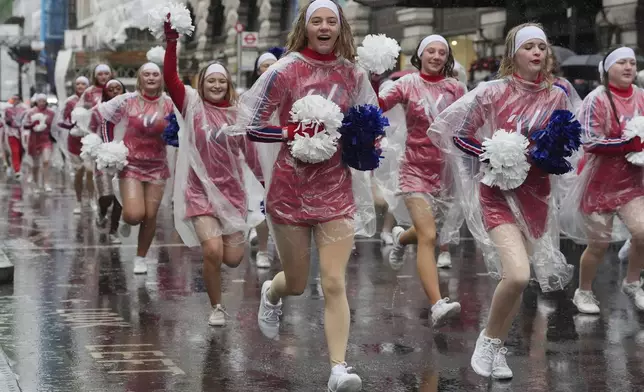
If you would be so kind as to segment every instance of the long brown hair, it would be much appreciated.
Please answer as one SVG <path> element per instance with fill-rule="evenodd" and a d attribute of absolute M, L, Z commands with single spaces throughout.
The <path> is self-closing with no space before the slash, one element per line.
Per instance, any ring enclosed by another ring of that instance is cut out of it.
<path fill-rule="evenodd" d="M 355 62 L 356 50 L 350 24 L 345 17 L 342 8 L 336 3 L 339 13 L 340 33 L 334 47 L 334 52 L 344 58 L 351 62 Z M 306 24 L 306 17 L 307 9 L 314 0 L 305 7 L 300 8 L 299 14 L 287 39 L 287 53 L 294 52 L 298 52 L 306 48 L 308 42 Z"/>
<path fill-rule="evenodd" d="M 441 71 L 441 75 L 448 78 L 453 78 L 454 69 L 455 63 L 451 46 L 448 43 L 448 53 L 445 65 Z M 412 65 L 420 71 L 422 71 L 422 61 L 418 55 L 418 50 L 422 43 L 422 39 L 418 44 L 412 56 L 410 61 Z"/>
<path fill-rule="evenodd" d="M 141 75 L 143 67 L 147 64 L 143 64 L 138 70 L 136 76 L 136 84 L 135 89 L 141 94 L 145 93 L 144 92 L 142 86 Z M 163 77 L 161 72 L 161 74 L 160 85 L 157 92 L 157 95 L 160 96 L 164 91 L 165 86 Z"/>
<path fill-rule="evenodd" d="M 204 88 L 203 86 L 206 78 L 205 74 L 207 70 L 210 66 L 214 64 L 218 64 L 222 66 L 226 71 L 226 77 L 228 84 L 227 92 L 223 99 L 227 100 L 232 106 L 236 104 L 238 100 L 238 95 L 237 93 L 229 71 L 224 65 L 217 61 L 213 61 L 205 66 L 199 71 L 197 85 L 197 90 L 199 95 L 202 100 L 204 100 Z"/>
<path fill-rule="evenodd" d="M 543 30 L 542 25 L 537 23 L 526 23 L 513 27 L 507 34 L 505 41 L 505 52 L 501 62 L 498 74 L 500 78 L 511 76 L 516 72 L 514 57 L 514 50 L 516 35 L 518 31 L 525 27 L 534 26 Z M 552 72 L 548 68 L 548 61 L 545 61 L 541 72 L 544 80 L 548 82 L 551 85 L 554 79 Z M 546 56 L 551 52 L 548 49 Z"/>

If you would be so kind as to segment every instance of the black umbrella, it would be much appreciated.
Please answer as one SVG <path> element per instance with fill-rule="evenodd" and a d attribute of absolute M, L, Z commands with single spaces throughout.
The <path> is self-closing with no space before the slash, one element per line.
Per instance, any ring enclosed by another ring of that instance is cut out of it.
<path fill-rule="evenodd" d="M 571 57 L 576 56 L 575 52 L 567 48 L 566 48 L 559 46 L 551 46 L 551 49 L 559 64 L 561 64 L 569 58 Z"/>
<path fill-rule="evenodd" d="M 594 54 L 592 55 L 575 55 L 566 59 L 560 66 L 565 76 L 569 79 L 599 80 L 598 64 L 604 59 L 604 55 L 598 54 Z M 644 63 L 644 57 L 640 56 L 636 57 L 639 69 Z"/>

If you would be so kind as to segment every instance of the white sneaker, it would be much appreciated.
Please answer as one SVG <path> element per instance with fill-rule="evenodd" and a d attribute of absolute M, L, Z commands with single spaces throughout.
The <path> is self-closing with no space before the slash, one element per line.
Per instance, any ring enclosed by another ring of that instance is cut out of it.
<path fill-rule="evenodd" d="M 268 252 L 266 251 L 261 251 L 256 253 L 256 264 L 257 268 L 269 268 L 271 267 L 271 263 Z"/>
<path fill-rule="evenodd" d="M 105 229 L 108 222 L 108 220 L 107 216 L 101 216 L 99 213 L 96 217 L 96 226 L 101 229 Z"/>
<path fill-rule="evenodd" d="M 78 202 L 73 210 L 73 214 L 76 215 L 80 215 L 82 211 L 82 204 L 79 202 Z"/>
<path fill-rule="evenodd" d="M 96 201 L 94 200 L 90 200 L 90 207 L 94 212 L 98 211 L 98 206 Z"/>
<path fill-rule="evenodd" d="M 146 259 L 142 257 L 136 256 L 134 259 L 134 271 L 133 269 L 134 274 L 146 274 L 147 272 L 147 264 Z"/>
<path fill-rule="evenodd" d="M 460 304 L 457 302 L 450 302 L 449 298 L 445 298 L 440 300 L 431 307 L 431 316 L 434 329 L 445 325 L 448 320 L 460 314 L 461 308 Z"/>
<path fill-rule="evenodd" d="M 440 268 L 452 268 L 451 255 L 449 252 L 441 252 L 438 258 L 437 263 L 437 267 Z"/>
<path fill-rule="evenodd" d="M 624 280 L 622 283 L 622 291 L 631 299 L 638 310 L 644 311 L 644 290 L 642 290 L 642 282 L 640 281 L 628 283 Z"/>
<path fill-rule="evenodd" d="M 394 244 L 393 237 L 391 232 L 382 232 L 380 233 L 380 237 L 383 246 L 391 246 Z"/>
<path fill-rule="evenodd" d="M 53 190 L 52 188 L 49 184 L 45 184 L 45 188 L 44 186 L 46 192 L 52 192 Z"/>
<path fill-rule="evenodd" d="M 629 238 L 620 249 L 618 253 L 618 257 L 620 261 L 626 261 L 628 258 L 629 253 L 631 244 L 631 239 Z"/>
<path fill-rule="evenodd" d="M 586 290 L 576 289 L 573 299 L 573 303 L 577 308 L 580 313 L 589 314 L 600 314 L 599 302 L 594 295 L 591 290 Z"/>
<path fill-rule="evenodd" d="M 404 264 L 405 246 L 399 243 L 400 236 L 406 231 L 402 228 L 397 226 L 392 231 L 392 237 L 394 246 L 389 255 L 389 263 L 392 269 L 397 271 L 401 269 Z"/>
<path fill-rule="evenodd" d="M 495 356 L 501 345 L 500 339 L 494 339 L 484 336 L 485 329 L 480 334 L 477 340 L 475 350 L 471 359 L 471 366 L 478 375 L 485 377 L 489 377 L 492 373 Z"/>
<path fill-rule="evenodd" d="M 131 226 L 125 222 L 121 220 L 119 224 L 119 232 L 122 237 L 127 238 L 130 236 L 131 232 Z"/>
<path fill-rule="evenodd" d="M 114 234 L 110 234 L 109 236 L 109 240 L 110 244 L 114 244 L 114 245 L 118 244 L 122 244 L 122 242 L 118 236 L 119 235 Z"/>
<path fill-rule="evenodd" d="M 348 372 L 353 370 L 350 366 L 349 368 L 346 363 L 344 363 L 333 366 L 327 386 L 328 386 L 328 392 L 353 392 L 362 390 L 362 382 L 359 376 L 353 373 Z"/>
<path fill-rule="evenodd" d="M 272 280 L 266 280 L 262 286 L 260 304 L 258 312 L 258 324 L 261 332 L 269 339 L 274 339 L 278 337 L 280 321 L 280 317 L 282 314 L 282 300 L 280 299 L 279 303 L 275 305 L 270 303 L 267 297 L 267 293 L 271 286 Z"/>
<path fill-rule="evenodd" d="M 513 373 L 507 364 L 506 360 L 507 348 L 502 346 L 496 353 L 494 357 L 491 376 L 495 379 L 501 380 L 513 378 Z"/>
<path fill-rule="evenodd" d="M 250 244 L 255 245 L 256 245 L 257 241 L 257 232 L 255 228 L 252 228 L 249 233 L 248 236 L 248 240 Z"/>
<path fill-rule="evenodd" d="M 226 317 L 230 317 L 222 305 L 218 304 L 212 307 L 212 311 L 208 320 L 208 324 L 211 326 L 225 326 L 226 322 Z"/>

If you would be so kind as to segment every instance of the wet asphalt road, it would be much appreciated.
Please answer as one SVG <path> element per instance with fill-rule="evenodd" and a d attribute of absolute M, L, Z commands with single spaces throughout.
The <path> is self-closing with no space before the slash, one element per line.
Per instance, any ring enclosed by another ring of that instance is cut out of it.
<path fill-rule="evenodd" d="M 224 303 L 231 317 L 225 329 L 208 327 L 209 305 L 203 282 L 199 250 L 182 247 L 173 231 L 170 210 L 162 210 L 157 237 L 150 254 L 158 260 L 146 277 L 132 275 L 135 233 L 120 246 L 108 246 L 93 224 L 94 215 L 88 208 L 81 217 L 72 215 L 73 196 L 70 190 L 41 195 L 24 192 L 16 184 L 3 181 L 0 187 L 0 246 L 15 265 L 15 283 L 0 285 L 0 343 L 23 391 L 69 392 L 240 391 L 326 391 L 328 367 L 322 320 L 323 305 L 321 290 L 314 271 L 305 295 L 286 300 L 279 342 L 265 339 L 258 329 L 256 320 L 261 283 L 278 272 L 278 261 L 270 271 L 259 271 L 246 260 L 237 270 L 224 269 Z M 618 286 L 626 267 L 617 261 L 615 248 L 602 266 L 595 287 L 603 309 L 600 317 L 579 316 L 570 301 L 576 282 L 566 292 L 545 296 L 533 288 L 527 289 L 522 309 L 507 343 L 510 353 L 507 359 L 516 377 L 510 382 L 489 382 L 470 370 L 469 361 L 482 323 L 486 318 L 495 282 L 485 275 L 484 265 L 470 238 L 452 251 L 453 269 L 441 272 L 441 292 L 462 303 L 462 318 L 436 332 L 428 324 L 428 305 L 415 273 L 412 251 L 403 270 L 393 273 L 384 261 L 378 241 L 360 239 L 347 273 L 352 320 L 348 360 L 364 380 L 364 391 L 632 391 L 644 390 L 644 318 L 636 313 Z M 581 248 L 564 242 L 565 254 L 577 266 Z"/>

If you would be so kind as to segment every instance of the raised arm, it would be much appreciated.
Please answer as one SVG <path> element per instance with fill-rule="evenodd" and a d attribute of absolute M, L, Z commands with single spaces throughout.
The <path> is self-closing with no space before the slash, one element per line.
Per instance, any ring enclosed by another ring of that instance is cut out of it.
<path fill-rule="evenodd" d="M 169 95 L 177 108 L 181 111 L 182 115 L 185 115 L 185 95 L 186 97 L 185 87 L 179 77 L 177 70 L 177 47 L 178 33 L 170 28 L 170 32 L 166 30 L 166 39 L 167 45 L 165 53 L 163 71 L 165 84 Z"/>

